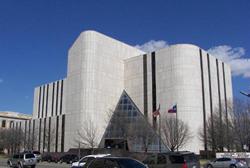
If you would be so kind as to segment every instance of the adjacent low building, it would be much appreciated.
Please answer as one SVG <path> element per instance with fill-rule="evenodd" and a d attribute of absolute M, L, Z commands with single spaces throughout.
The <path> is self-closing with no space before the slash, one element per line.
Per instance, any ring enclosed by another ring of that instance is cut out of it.
<path fill-rule="evenodd" d="M 9 139 L 5 139 L 7 138 L 2 136 L 7 136 L 6 132 L 5 131 L 13 129 L 18 130 L 20 127 L 22 123 L 26 123 L 26 124 L 31 121 L 32 117 L 31 115 L 24 114 L 15 112 L 7 111 L 0 111 L 0 142 L 1 140 L 0 148 L 0 152 L 8 153 L 8 149 L 5 148 L 6 142 Z M 13 131 L 8 133 L 8 136 L 14 136 L 14 132 Z M 4 137 L 4 141 L 3 139 Z"/>
<path fill-rule="evenodd" d="M 191 44 L 179 44 L 170 46 L 166 48 L 148 53 L 143 52 L 132 46 L 126 44 L 94 31 L 86 31 L 81 33 L 69 50 L 68 55 L 68 59 L 67 76 L 63 79 L 36 87 L 34 93 L 34 105 L 32 119 L 25 130 L 33 137 L 36 135 L 38 142 L 31 147 L 41 151 L 60 152 L 64 152 L 71 148 L 78 146 L 77 142 L 79 131 L 90 121 L 97 126 L 96 139 L 100 147 L 105 147 L 106 142 L 105 138 L 110 142 L 111 137 L 105 137 L 109 124 L 107 121 L 109 114 L 117 110 L 122 95 L 127 95 L 134 104 L 132 107 L 126 105 L 122 106 L 128 114 L 137 116 L 138 112 L 149 122 L 152 128 L 158 123 L 158 119 L 151 114 L 157 109 L 161 105 L 160 111 L 162 118 L 167 117 L 176 117 L 172 114 L 167 113 L 168 109 L 177 104 L 177 113 L 178 117 L 189 125 L 193 137 L 182 150 L 189 150 L 197 153 L 206 147 L 206 140 L 201 143 L 198 133 L 206 127 L 205 121 L 214 113 L 218 111 L 213 109 L 219 109 L 219 113 L 228 113 L 228 102 L 232 102 L 232 94 L 231 71 L 229 65 L 214 57 L 199 47 Z M 151 146 L 150 150 L 160 150 L 157 137 L 155 143 Z M 134 149 L 140 152 L 140 145 L 136 144 Z M 126 108 L 137 109 L 134 113 Z M 169 150 L 165 144 L 164 150 Z"/>
<path fill-rule="evenodd" d="M 14 123 L 15 123 L 31 120 L 32 118 L 32 116 L 30 115 L 14 112 L 8 111 L 0 111 L 0 129 L 6 129 L 14 127 Z"/>

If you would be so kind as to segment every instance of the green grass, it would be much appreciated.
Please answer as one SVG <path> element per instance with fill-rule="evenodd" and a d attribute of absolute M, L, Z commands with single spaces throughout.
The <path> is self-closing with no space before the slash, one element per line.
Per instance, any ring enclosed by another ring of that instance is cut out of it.
<path fill-rule="evenodd" d="M 200 159 L 200 165 L 202 166 L 206 165 L 206 164 L 209 160 L 204 159 Z"/>
<path fill-rule="evenodd" d="M 8 158 L 8 156 L 3 154 L 0 154 L 0 158 Z"/>

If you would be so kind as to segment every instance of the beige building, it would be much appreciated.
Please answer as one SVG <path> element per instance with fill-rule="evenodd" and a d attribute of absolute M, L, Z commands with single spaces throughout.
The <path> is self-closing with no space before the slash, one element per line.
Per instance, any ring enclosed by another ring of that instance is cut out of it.
<path fill-rule="evenodd" d="M 26 121 L 31 119 L 33 117 L 30 115 L 14 112 L 8 111 L 0 111 L 0 129 L 7 129 L 13 127 L 14 123 L 16 123 Z"/>
<path fill-rule="evenodd" d="M 31 121 L 32 117 L 31 115 L 24 114 L 15 112 L 7 111 L 0 111 L 0 131 L 4 131 L 8 129 L 18 129 L 22 126 L 21 125 L 26 123 L 26 124 Z M 2 147 L 0 147 L 0 152 L 8 153 L 8 150 L 6 149 L 2 149 Z M 10 136 L 14 136 L 16 135 L 12 135 Z"/>

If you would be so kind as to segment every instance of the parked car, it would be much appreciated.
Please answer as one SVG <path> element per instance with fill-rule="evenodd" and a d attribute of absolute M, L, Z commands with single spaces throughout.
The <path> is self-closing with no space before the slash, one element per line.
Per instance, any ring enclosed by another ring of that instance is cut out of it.
<path fill-rule="evenodd" d="M 63 156 L 60 158 L 60 163 L 66 162 L 64 163 L 70 164 L 77 161 L 79 159 L 77 155 L 73 154 L 67 154 Z"/>
<path fill-rule="evenodd" d="M 88 162 L 89 162 L 94 159 L 96 158 L 107 157 L 105 156 L 110 156 L 110 154 L 99 154 L 95 155 L 88 155 L 80 159 L 79 161 L 75 162 L 72 163 L 71 168 L 79 168 L 84 167 L 84 165 Z"/>
<path fill-rule="evenodd" d="M 35 155 L 31 153 L 22 153 L 18 154 L 14 154 L 11 158 L 8 159 L 7 163 L 9 167 L 13 167 L 24 168 L 28 167 L 35 168 L 36 166 L 37 161 Z"/>
<path fill-rule="evenodd" d="M 211 161 L 207 164 L 207 168 L 248 168 L 248 167 L 245 161 L 236 159 L 228 158 L 219 158 L 217 159 L 216 159 L 212 161 Z"/>
<path fill-rule="evenodd" d="M 136 160 L 131 158 L 117 157 L 104 157 L 100 158 L 94 158 L 94 159 L 90 161 L 85 164 L 84 168 L 147 168 L 147 166 L 140 162 Z"/>
<path fill-rule="evenodd" d="M 42 161 L 52 162 L 50 161 L 52 161 L 52 157 L 51 154 L 43 154 L 42 157 Z"/>
<path fill-rule="evenodd" d="M 37 160 L 37 162 L 40 162 L 42 158 L 41 153 L 38 151 L 32 151 L 32 152 L 35 156 Z"/>
<path fill-rule="evenodd" d="M 144 164 L 148 165 L 149 168 L 166 168 L 170 167 L 177 168 L 200 168 L 200 165 L 198 157 L 195 154 L 191 152 L 171 152 L 169 153 L 161 153 L 149 155 L 143 162 Z"/>
<path fill-rule="evenodd" d="M 43 153 L 42 157 L 42 161 L 53 162 L 57 163 L 58 162 L 60 161 L 61 155 L 58 153 L 53 152 L 51 153 Z"/>

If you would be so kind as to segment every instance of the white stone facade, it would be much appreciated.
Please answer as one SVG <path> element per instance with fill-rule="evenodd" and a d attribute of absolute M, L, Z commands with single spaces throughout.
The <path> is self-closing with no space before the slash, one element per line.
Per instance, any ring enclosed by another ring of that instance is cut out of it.
<path fill-rule="evenodd" d="M 212 108 L 215 109 L 221 104 L 222 109 L 225 109 L 225 102 L 227 99 L 227 103 L 232 102 L 232 94 L 231 71 L 229 66 L 212 56 L 205 51 L 196 46 L 187 44 L 178 44 L 155 52 L 156 102 L 156 106 L 161 105 L 160 111 L 163 119 L 165 117 L 176 117 L 176 114 L 171 114 L 167 111 L 175 104 L 177 104 L 177 117 L 189 125 L 193 137 L 187 145 L 182 150 L 189 150 L 197 153 L 201 150 L 204 150 L 204 146 L 199 137 L 199 133 L 203 128 L 204 113 L 207 120 L 210 116 L 211 112 L 210 100 L 212 100 Z M 152 53 L 145 54 L 147 70 L 145 75 L 147 76 L 147 86 L 144 85 L 143 78 L 143 55 L 135 57 L 125 60 L 125 89 L 142 112 L 147 109 L 149 120 L 152 124 L 152 115 L 149 114 L 153 112 L 152 101 Z M 147 106 L 144 105 L 144 89 L 142 86 L 147 87 L 146 92 L 147 98 Z M 205 110 L 203 110 L 203 95 L 204 99 Z M 209 85 L 211 85 L 211 97 L 210 94 Z M 218 63 L 218 73 L 217 70 L 216 59 Z M 202 73 L 203 75 L 203 87 L 202 84 Z M 204 96 L 202 90 L 204 87 Z M 217 78 L 217 74 L 219 74 L 219 78 Z M 223 75 L 223 68 L 224 70 L 224 78 Z M 210 75 L 210 83 L 209 80 L 209 73 Z M 201 63 L 203 68 L 201 69 Z M 229 109 L 229 104 L 227 108 Z"/>

